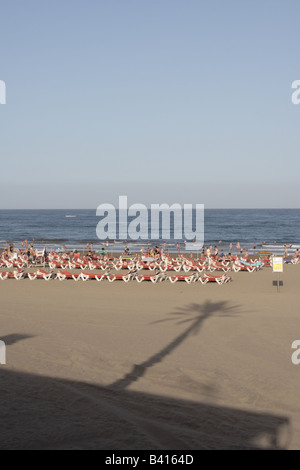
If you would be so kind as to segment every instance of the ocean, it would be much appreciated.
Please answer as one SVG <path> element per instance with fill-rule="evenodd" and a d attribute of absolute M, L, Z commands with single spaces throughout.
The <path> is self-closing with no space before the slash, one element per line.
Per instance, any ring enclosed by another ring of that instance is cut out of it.
<path fill-rule="evenodd" d="M 251 253 L 260 250 L 269 250 L 278 254 L 284 254 L 284 244 L 288 244 L 290 254 L 300 245 L 300 209 L 204 209 L 204 246 L 217 246 L 227 252 L 229 251 L 229 243 L 233 244 L 232 253 L 237 252 L 236 246 L 237 242 Z M 76 249 L 80 251 L 86 248 L 86 243 L 93 243 L 93 249 L 101 249 L 104 241 L 97 238 L 96 229 L 101 218 L 96 215 L 96 210 L 0 210 L 0 248 L 4 247 L 9 243 L 14 243 L 16 248 L 20 247 L 23 240 L 33 241 L 36 248 L 47 247 L 48 251 L 59 250 L 65 245 L 68 249 Z M 184 236 L 175 239 L 176 228 L 171 225 L 170 239 L 160 230 L 159 238 L 153 240 L 149 237 L 142 240 L 132 241 L 129 236 L 127 240 L 119 240 L 117 236 L 114 240 L 109 240 L 109 251 L 122 252 L 126 244 L 132 252 L 138 251 L 143 244 L 145 247 L 166 244 L 170 252 L 177 252 L 177 243 L 180 243 L 182 252 L 186 247 Z M 192 226 L 195 230 L 195 213 Z M 120 228 L 117 224 L 117 235 Z M 128 222 L 134 219 L 129 217 Z M 256 251 L 253 247 L 256 242 Z"/>

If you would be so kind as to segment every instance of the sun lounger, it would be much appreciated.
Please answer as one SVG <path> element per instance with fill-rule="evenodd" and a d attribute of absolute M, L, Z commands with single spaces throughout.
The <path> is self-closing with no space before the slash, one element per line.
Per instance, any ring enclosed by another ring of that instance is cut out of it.
<path fill-rule="evenodd" d="M 244 271 L 253 272 L 258 270 L 262 268 L 263 267 L 263 263 L 259 261 L 255 262 L 256 263 L 251 263 L 247 261 L 243 260 L 239 259 L 241 260 L 236 260 L 233 264 L 233 269 L 235 272 Z"/>
<path fill-rule="evenodd" d="M 53 272 L 48 272 L 42 269 L 40 269 L 37 271 L 37 275 L 43 277 L 41 278 L 47 281 L 51 280 L 56 278 L 56 274 Z"/>
<path fill-rule="evenodd" d="M 169 281 L 172 283 L 176 283 L 178 281 L 184 281 L 190 284 L 192 281 L 193 283 L 193 275 L 176 275 L 174 276 L 169 276 Z"/>
<path fill-rule="evenodd" d="M 1 280 L 5 280 L 9 278 L 14 278 L 14 277 L 13 273 L 8 272 L 6 271 L 2 271 L 4 272 L 0 272 L 0 278 Z"/>
<path fill-rule="evenodd" d="M 167 279 L 169 277 L 164 273 L 160 273 L 162 272 L 151 275 L 138 275 L 134 278 L 140 283 L 144 281 L 150 281 L 153 283 L 162 282 L 162 281 Z"/>
<path fill-rule="evenodd" d="M 27 273 L 25 273 L 25 271 L 18 269 L 16 270 L 14 270 L 13 275 L 16 280 L 26 279 L 25 278 L 27 277 Z"/>
<path fill-rule="evenodd" d="M 128 263 L 120 261 L 119 261 L 115 263 L 113 263 L 113 268 L 118 271 L 122 269 L 127 269 L 128 265 Z"/>
<path fill-rule="evenodd" d="M 216 276 L 209 274 L 205 274 L 199 278 L 199 281 L 203 284 L 205 284 L 209 282 L 215 282 L 219 285 L 221 285 L 225 283 L 229 282 L 233 279 L 231 277 L 225 274 L 221 276 Z"/>
<path fill-rule="evenodd" d="M 59 279 L 61 281 L 67 279 L 72 279 L 76 281 L 78 281 L 81 279 L 80 274 L 74 274 L 70 272 L 65 270 L 62 270 L 57 273 L 57 279 Z"/>
<path fill-rule="evenodd" d="M 85 282 L 89 280 L 95 280 L 99 282 L 100 282 L 105 279 L 107 279 L 108 275 L 109 276 L 111 275 L 107 273 L 103 274 L 94 274 L 83 272 L 80 274 L 79 274 L 78 278 Z"/>
<path fill-rule="evenodd" d="M 107 262 L 101 262 L 89 261 L 88 266 L 89 269 L 92 270 L 99 269 L 104 270 L 108 269 L 109 266 Z"/>
<path fill-rule="evenodd" d="M 124 282 L 128 282 L 132 280 L 136 279 L 136 278 L 138 275 L 137 270 L 133 271 L 132 271 L 128 273 L 129 274 L 123 276 L 123 278 Z"/>
<path fill-rule="evenodd" d="M 45 249 L 43 250 L 36 250 L 35 253 L 33 264 L 38 265 L 38 264 L 43 265 L 45 265 L 45 260 L 46 262 L 45 255 Z"/>
<path fill-rule="evenodd" d="M 56 269 L 62 269 L 67 268 L 69 263 L 67 262 L 59 262 L 55 260 L 51 260 L 53 261 L 49 262 L 49 266 L 51 270 Z"/>
<path fill-rule="evenodd" d="M 13 265 L 13 261 L 6 259 L 3 260 L 4 266 L 6 266 L 8 268 L 12 268 L 14 264 Z"/>
<path fill-rule="evenodd" d="M 125 275 L 119 274 L 108 274 L 106 277 L 109 282 L 114 282 L 116 280 L 124 280 Z"/>
<path fill-rule="evenodd" d="M 52 279 L 56 279 L 57 275 L 53 272 L 48 272 L 41 269 L 40 269 L 35 272 L 28 272 L 27 275 L 30 280 L 43 279 L 47 281 L 51 280 Z"/>
<path fill-rule="evenodd" d="M 27 274 L 29 279 L 32 281 L 38 279 L 43 279 L 43 276 L 42 275 L 38 275 L 38 273 L 36 272 L 28 272 Z"/>
<path fill-rule="evenodd" d="M 92 274 L 84 272 L 82 272 L 79 276 L 81 279 L 82 280 L 85 282 L 89 280 L 96 280 L 96 274 Z"/>

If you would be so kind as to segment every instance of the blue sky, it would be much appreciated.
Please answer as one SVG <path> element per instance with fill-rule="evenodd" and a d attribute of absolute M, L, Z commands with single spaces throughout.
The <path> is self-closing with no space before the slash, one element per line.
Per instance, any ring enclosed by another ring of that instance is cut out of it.
<path fill-rule="evenodd" d="M 300 105 L 294 105 L 291 100 L 293 80 L 300 80 L 300 71 L 298 47 L 300 42 L 300 3 L 294 0 L 227 0 L 154 0 L 150 1 L 124 0 L 37 0 L 1 1 L 0 58 L 0 79 L 6 82 L 6 105 L 0 105 L 0 143 L 1 165 L 0 208 L 95 208 L 102 203 L 117 203 L 119 195 L 127 195 L 130 203 L 199 203 L 211 208 L 300 207 L 299 194 Z"/>

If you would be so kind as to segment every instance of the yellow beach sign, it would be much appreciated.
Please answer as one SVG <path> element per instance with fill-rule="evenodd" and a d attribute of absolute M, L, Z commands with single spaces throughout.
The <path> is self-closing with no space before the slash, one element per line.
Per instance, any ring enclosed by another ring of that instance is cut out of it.
<path fill-rule="evenodd" d="M 283 257 L 274 257 L 273 260 L 273 264 L 272 262 L 273 268 L 273 272 L 277 272 L 278 273 L 283 272 Z"/>

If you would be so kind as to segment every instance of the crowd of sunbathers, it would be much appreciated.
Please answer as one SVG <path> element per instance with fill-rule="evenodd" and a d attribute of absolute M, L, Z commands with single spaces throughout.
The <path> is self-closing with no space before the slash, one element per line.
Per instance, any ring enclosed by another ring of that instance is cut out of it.
<path fill-rule="evenodd" d="M 77 249 L 68 251 L 67 250 L 66 246 L 63 246 L 63 252 L 60 254 L 61 258 L 67 261 L 74 259 L 81 259 L 88 263 L 90 261 L 96 262 L 108 258 L 109 243 L 107 242 L 102 244 L 102 250 L 95 251 L 92 243 L 87 243 L 86 248 L 86 252 L 82 255 Z M 202 256 L 208 258 L 212 257 L 214 259 L 221 262 L 225 260 L 233 261 L 238 256 L 246 260 L 249 258 L 248 248 L 242 248 L 238 242 L 237 245 L 237 254 L 232 254 L 232 243 L 230 243 L 228 252 L 226 254 L 223 249 L 219 249 L 216 245 L 214 247 L 211 245 L 207 247 L 203 246 L 202 251 Z M 26 256 L 29 262 L 35 262 L 37 257 L 37 251 L 34 246 L 34 240 L 30 243 L 26 240 L 20 244 L 22 248 L 16 249 L 13 243 L 10 243 L 3 251 L 2 257 L 8 259 L 16 258 L 21 255 Z M 122 254 L 125 257 L 135 256 L 139 258 L 147 257 L 159 259 L 163 256 L 169 256 L 169 252 L 165 242 L 161 249 L 158 245 L 149 247 L 142 246 L 139 253 L 131 253 L 130 249 L 126 245 Z M 297 248 L 291 258 L 292 262 L 300 261 L 299 249 Z M 43 256 L 45 261 L 48 262 L 48 256 L 47 247 L 43 250 Z M 284 258 L 288 259 L 288 254 L 285 248 Z M 180 252 L 180 245 L 178 242 L 177 247 L 178 254 Z M 194 253 L 190 253 L 190 259 L 194 257 Z"/>

